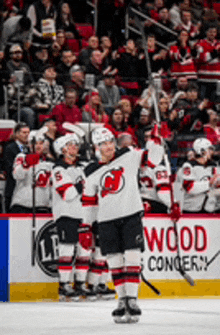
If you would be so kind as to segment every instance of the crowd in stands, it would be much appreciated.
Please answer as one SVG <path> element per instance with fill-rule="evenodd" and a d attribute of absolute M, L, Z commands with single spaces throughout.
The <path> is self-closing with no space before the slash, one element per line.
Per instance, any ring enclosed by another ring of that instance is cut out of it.
<path fill-rule="evenodd" d="M 130 144 L 143 149 L 149 135 L 155 128 L 156 114 L 152 93 L 156 85 L 158 105 L 161 121 L 160 133 L 167 144 L 174 174 L 185 160 L 195 138 L 200 137 L 207 137 L 215 147 L 215 159 L 219 163 L 220 155 L 220 42 L 219 35 L 220 21 L 218 13 L 210 8 L 204 8 L 202 0 L 179 0 L 170 1 L 162 0 L 100 1 L 97 33 L 90 21 L 90 11 L 87 5 L 83 8 L 83 1 L 26 0 L 8 0 L 3 2 L 0 53 L 0 119 L 14 119 L 20 126 L 24 121 L 28 129 L 39 129 L 46 121 L 49 126 L 48 141 L 53 155 L 52 141 L 67 132 L 62 126 L 63 122 L 78 123 L 102 123 L 113 132 L 120 146 Z M 10 173 L 17 150 L 9 149 L 20 130 L 19 126 L 11 138 L 1 142 L 2 152 L 0 178 L 7 178 L 7 183 L 12 177 Z M 146 46 L 138 32 L 133 7 L 147 17 L 141 17 L 146 39 Z M 128 12 L 128 22 L 134 29 L 129 31 L 128 38 L 125 38 L 125 12 Z M 82 29 L 83 25 L 92 29 L 86 35 Z M 11 163 L 3 158 L 12 155 Z M 19 143 L 24 140 L 16 137 Z"/>

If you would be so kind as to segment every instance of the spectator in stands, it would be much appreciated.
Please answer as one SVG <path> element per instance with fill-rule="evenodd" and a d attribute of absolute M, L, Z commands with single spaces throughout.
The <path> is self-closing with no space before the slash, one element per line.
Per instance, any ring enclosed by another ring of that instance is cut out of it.
<path fill-rule="evenodd" d="M 56 122 L 56 118 L 52 116 L 46 116 L 41 124 L 42 127 L 46 126 L 48 129 L 46 133 L 44 134 L 45 140 L 44 146 L 45 148 L 45 152 L 47 155 L 47 157 L 55 161 L 56 159 L 56 155 L 53 144 L 55 139 L 57 138 L 58 134 Z"/>
<path fill-rule="evenodd" d="M 133 139 L 132 135 L 126 132 L 119 134 L 118 138 L 117 139 L 117 146 L 119 149 L 134 146 Z"/>
<path fill-rule="evenodd" d="M 4 85 L 8 85 L 7 84 L 10 77 L 10 74 L 6 66 L 6 62 L 4 56 L 3 58 L 3 53 L 0 53 L 0 119 L 2 119 L 4 115 L 5 101 L 5 94 Z"/>
<path fill-rule="evenodd" d="M 212 109 L 208 109 L 207 111 L 208 119 L 208 123 L 204 124 L 203 128 L 205 137 L 209 140 L 210 140 L 213 145 L 214 145 L 216 150 L 219 152 L 220 150 L 220 136 L 219 117 L 217 113 L 217 112 Z"/>
<path fill-rule="evenodd" d="M 14 160 L 17 154 L 20 152 L 28 153 L 29 151 L 28 147 L 27 147 L 29 132 L 30 134 L 30 129 L 28 125 L 24 123 L 17 123 L 17 124 L 14 129 L 14 141 L 10 143 L 5 147 L 4 154 L 4 169 L 7 173 L 7 177 L 6 182 L 4 198 L 5 196 L 5 205 L 6 213 L 8 213 L 11 204 L 11 200 L 13 193 L 15 185 L 15 181 L 12 175 L 13 166 Z"/>
<path fill-rule="evenodd" d="M 57 84 L 56 81 L 57 74 L 55 69 L 53 65 L 49 64 L 45 66 L 44 70 L 43 75 L 39 80 L 36 85 L 36 86 L 38 93 L 38 99 L 36 102 L 36 108 L 40 109 L 39 110 L 38 112 L 45 113 L 47 113 L 51 111 L 53 107 L 59 104 L 63 101 L 64 101 L 64 90 L 63 86 Z"/>
<path fill-rule="evenodd" d="M 151 129 L 153 124 L 152 119 L 151 109 L 142 108 L 140 112 L 140 116 L 138 122 L 135 127 L 135 135 L 137 138 L 137 143 L 139 148 L 145 148 L 146 140 L 145 135 L 146 131 L 150 130 Z"/>
<path fill-rule="evenodd" d="M 78 96 L 76 103 L 79 107 L 80 109 L 85 103 L 85 97 L 88 92 L 88 90 L 86 89 L 84 84 L 85 80 L 85 74 L 81 67 L 79 65 L 75 64 L 75 65 L 71 67 L 70 72 L 70 76 L 71 80 L 68 85 L 68 86 L 72 87 L 76 90 L 77 94 L 77 98 Z"/>
<path fill-rule="evenodd" d="M 138 95 L 139 93 L 139 83 L 143 70 L 141 69 L 141 65 L 140 60 L 138 56 L 138 51 L 136 47 L 135 41 L 131 39 L 129 39 L 126 43 L 126 44 L 117 54 L 115 63 L 115 67 L 116 67 L 118 71 L 118 75 L 120 78 L 120 86 L 124 88 L 126 90 L 126 94 L 129 95 Z"/>
<path fill-rule="evenodd" d="M 108 68 L 104 68 L 102 53 L 98 50 L 93 50 L 91 54 L 90 60 L 85 70 L 86 78 L 88 78 L 88 76 L 92 76 L 93 77 L 92 82 L 93 80 L 93 87 L 97 87 L 98 82 L 101 80 L 102 80 L 104 74 L 107 73 Z"/>
<path fill-rule="evenodd" d="M 3 50 L 5 50 L 6 46 L 10 47 L 12 44 L 16 43 L 20 43 L 23 49 L 27 50 L 30 48 L 32 41 L 32 33 L 33 35 L 31 20 L 28 18 L 22 15 L 18 15 L 7 19 L 3 24 L 2 41 Z"/>
<path fill-rule="evenodd" d="M 121 98 L 123 99 L 119 100 L 118 105 L 123 113 L 124 114 L 124 118 L 126 123 L 130 124 L 130 122 L 133 110 L 131 100 L 130 100 L 126 98 Z"/>
<path fill-rule="evenodd" d="M 50 20 L 52 20 L 54 25 L 54 34 L 55 32 L 55 22 L 57 14 L 55 7 L 53 4 L 52 0 L 38 0 L 32 3 L 28 9 L 27 14 L 27 15 L 30 19 L 32 23 L 33 29 L 33 42 L 36 42 L 42 44 L 46 43 L 51 42 L 54 37 L 53 31 L 52 33 L 53 28 L 52 27 L 51 31 L 50 35 L 46 34 L 46 33 L 43 28 L 45 25 L 46 27 L 45 23 L 49 24 Z"/>
<path fill-rule="evenodd" d="M 173 3 L 172 7 L 170 8 L 169 13 L 170 19 L 174 26 L 175 27 L 179 26 L 181 23 L 180 4 L 181 6 L 182 0 L 175 0 Z"/>
<path fill-rule="evenodd" d="M 63 30 L 65 33 L 66 38 L 71 39 L 77 39 L 79 42 L 80 49 L 82 45 L 82 38 L 79 33 L 76 27 L 72 14 L 71 9 L 68 2 L 64 1 L 60 1 L 58 5 L 57 15 L 56 22 L 56 30 Z"/>
<path fill-rule="evenodd" d="M 106 67 L 111 66 L 113 61 L 112 54 L 112 43 L 111 39 L 107 36 L 102 36 L 100 40 L 100 50 L 102 53 L 103 63 L 105 66 Z"/>
<path fill-rule="evenodd" d="M 153 5 L 153 6 L 149 8 L 149 13 L 152 19 L 156 21 L 159 21 L 160 17 L 159 14 L 160 8 L 161 10 L 164 6 L 164 0 L 154 0 Z"/>
<path fill-rule="evenodd" d="M 110 117 L 109 122 L 105 124 L 106 129 L 107 128 L 114 134 L 115 138 L 118 138 L 120 134 L 125 133 L 125 132 L 131 134 L 134 142 L 136 143 L 136 140 L 134 130 L 125 122 L 125 118 L 123 113 L 120 107 L 118 106 L 117 105 L 114 111 Z"/>
<path fill-rule="evenodd" d="M 97 36 L 91 36 L 88 41 L 88 47 L 82 49 L 79 54 L 78 61 L 79 65 L 86 67 L 89 63 L 91 55 L 94 50 L 98 50 L 99 48 L 99 40 Z"/>
<path fill-rule="evenodd" d="M 77 94 L 75 90 L 71 88 L 68 88 L 65 93 L 65 101 L 55 106 L 52 111 L 52 116 L 56 118 L 56 122 L 57 128 L 59 135 L 65 135 L 66 131 L 63 127 L 62 129 L 62 124 L 65 122 L 69 122 L 74 124 L 77 122 L 81 122 L 82 120 L 82 113 L 78 106 L 76 104 Z"/>
<path fill-rule="evenodd" d="M 99 94 L 102 100 L 103 105 L 107 114 L 109 115 L 113 112 L 114 108 L 119 101 L 120 99 L 120 91 L 119 87 L 115 84 L 115 76 L 111 73 L 107 73 L 109 74 L 105 74 L 103 80 L 99 81 L 97 88 L 99 92 Z"/>
<path fill-rule="evenodd" d="M 189 40 L 194 41 L 198 39 L 199 38 L 200 30 L 200 23 L 194 24 L 193 25 L 191 12 L 190 8 L 183 8 L 181 11 L 181 23 L 174 29 L 178 32 L 180 32 L 183 30 L 187 31 L 189 38 Z"/>
<path fill-rule="evenodd" d="M 192 50 L 189 45 L 189 35 L 187 31 L 186 30 L 182 30 L 179 34 L 178 41 L 176 44 L 171 46 L 169 52 L 169 56 L 171 63 L 170 70 L 171 80 L 174 80 L 173 84 L 175 85 L 175 80 L 179 77 L 185 77 L 189 80 L 193 80 L 197 79 L 197 70 L 195 64 L 195 59 L 196 55 L 195 50 Z"/>
<path fill-rule="evenodd" d="M 61 61 L 56 67 L 58 75 L 57 76 L 57 83 L 61 85 L 65 85 L 69 80 L 70 82 L 70 70 L 76 61 L 76 57 L 71 49 L 63 49 L 61 53 Z"/>
<path fill-rule="evenodd" d="M 32 48 L 33 54 L 33 62 L 30 63 L 31 71 L 32 71 L 35 82 L 36 82 L 42 77 L 45 67 L 49 62 L 49 56 L 48 49 L 46 46 L 42 45 L 41 46 L 35 47 Z"/>
<path fill-rule="evenodd" d="M 92 91 L 88 96 L 88 103 L 85 104 L 82 108 L 82 118 L 83 122 L 89 122 L 106 123 L 109 121 L 109 117 L 108 116 L 105 112 L 100 95 L 99 95 L 98 91 Z"/>
<path fill-rule="evenodd" d="M 207 98 L 214 102 L 216 98 L 216 85 L 220 78 L 220 42 L 217 38 L 217 28 L 211 25 L 206 32 L 206 38 L 199 41 L 197 45 L 198 51 L 197 59 L 198 71 L 198 77 L 200 82 L 201 94 L 201 98 Z"/>
<path fill-rule="evenodd" d="M 153 26 L 156 40 L 161 43 L 165 45 L 166 45 L 170 42 L 172 42 L 176 40 L 176 38 L 175 34 L 170 33 L 166 30 L 156 25 Z M 164 27 L 169 29 L 172 31 L 174 30 L 174 26 L 172 22 L 169 17 L 169 13 L 168 8 L 164 7 L 160 7 L 162 8 L 158 9 L 158 22 L 164 26 Z"/>
<path fill-rule="evenodd" d="M 190 84 L 187 90 L 186 94 L 186 98 L 180 99 L 177 102 L 175 110 L 173 110 L 173 114 L 176 110 L 177 114 L 177 117 L 179 120 L 178 132 L 186 134 L 197 134 L 197 135 L 203 131 L 203 125 L 207 119 L 207 115 L 206 110 L 209 100 L 205 99 L 201 101 L 199 94 L 199 90 L 198 85 L 194 84 Z"/>
<path fill-rule="evenodd" d="M 50 52 L 52 60 L 51 61 L 53 64 L 58 65 L 61 61 L 61 56 L 62 50 L 63 50 L 67 48 L 67 43 L 65 35 L 65 32 L 62 30 L 58 30 L 56 36 L 56 41 L 54 41 L 51 47 Z"/>
<path fill-rule="evenodd" d="M 29 65 L 22 61 L 23 57 L 23 51 L 19 44 L 14 44 L 9 48 L 10 55 L 10 59 L 6 65 L 11 77 L 10 79 L 10 83 L 8 86 L 8 101 L 9 117 L 17 121 L 24 121 L 32 128 L 34 127 L 35 119 L 35 114 L 33 110 L 25 104 L 25 97 L 34 81 Z"/>

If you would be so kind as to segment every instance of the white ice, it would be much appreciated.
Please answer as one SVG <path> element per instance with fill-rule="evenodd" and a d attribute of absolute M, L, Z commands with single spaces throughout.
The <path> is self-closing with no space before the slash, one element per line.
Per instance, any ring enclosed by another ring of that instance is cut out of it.
<path fill-rule="evenodd" d="M 0 303 L 0 335 L 101 335 L 187 335 L 220 335 L 220 299 L 171 299 L 139 300 L 139 305 L 143 311 L 139 323 L 133 324 L 115 324 L 112 319 L 111 313 L 117 304 L 117 300 L 88 302 L 87 301 L 77 302 L 56 302 L 18 303 Z"/>

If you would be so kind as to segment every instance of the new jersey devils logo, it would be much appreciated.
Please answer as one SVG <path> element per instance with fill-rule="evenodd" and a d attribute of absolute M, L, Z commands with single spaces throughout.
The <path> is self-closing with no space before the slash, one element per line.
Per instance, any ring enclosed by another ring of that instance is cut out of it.
<path fill-rule="evenodd" d="M 124 172 L 124 168 L 120 167 L 119 168 L 113 169 L 109 171 L 106 172 L 103 176 L 101 180 L 101 188 L 102 186 L 101 196 L 104 197 L 109 194 L 115 194 L 121 191 L 124 186 L 124 178 L 123 174 Z"/>

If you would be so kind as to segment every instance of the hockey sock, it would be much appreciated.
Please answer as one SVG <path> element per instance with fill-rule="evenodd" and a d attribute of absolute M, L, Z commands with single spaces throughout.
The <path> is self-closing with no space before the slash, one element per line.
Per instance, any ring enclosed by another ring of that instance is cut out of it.
<path fill-rule="evenodd" d="M 106 261 L 106 257 L 101 254 L 101 251 L 99 247 L 96 247 L 95 250 L 92 255 L 90 262 L 90 268 L 88 274 L 88 283 L 91 285 L 97 286 L 99 283 L 103 273 L 105 273 L 109 270 L 108 269 Z"/>
<path fill-rule="evenodd" d="M 86 280 L 89 268 L 89 264 L 90 260 L 91 250 L 84 249 L 78 242 L 77 246 L 77 250 L 75 266 L 75 277 L 76 281 L 82 282 L 86 282 Z"/>
<path fill-rule="evenodd" d="M 111 254 L 107 255 L 107 259 L 112 276 L 113 282 L 115 286 L 115 289 L 118 295 L 118 299 L 123 298 L 126 296 L 124 274 L 124 258 L 122 253 L 118 253 L 116 254 Z"/>
<path fill-rule="evenodd" d="M 140 263 L 141 265 L 141 254 L 140 250 L 135 249 L 137 250 L 126 250 L 124 255 L 125 259 L 125 266 L 124 270 L 125 282 L 125 286 L 126 296 L 137 297 L 138 295 L 138 289 L 140 281 L 140 276 L 141 268 Z"/>
<path fill-rule="evenodd" d="M 58 265 L 59 281 L 63 283 L 66 283 L 71 281 L 71 276 L 73 268 L 73 261 L 74 247 L 76 247 L 72 244 L 66 244 L 60 243 L 59 246 L 59 260 Z"/>

